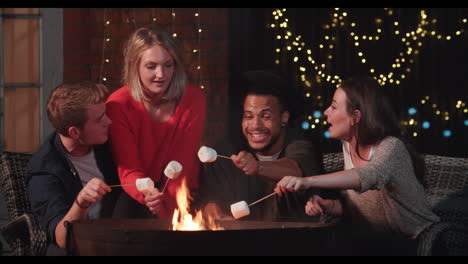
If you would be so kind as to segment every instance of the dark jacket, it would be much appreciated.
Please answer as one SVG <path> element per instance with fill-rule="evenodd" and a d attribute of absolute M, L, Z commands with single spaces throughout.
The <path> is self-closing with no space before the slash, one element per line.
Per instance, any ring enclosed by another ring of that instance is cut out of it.
<path fill-rule="evenodd" d="M 28 165 L 27 185 L 31 206 L 32 212 L 40 217 L 41 223 L 48 229 L 49 241 L 56 243 L 55 236 L 55 230 L 57 225 L 68 212 L 73 204 L 76 197 L 83 186 L 76 169 L 68 158 L 65 150 L 58 133 L 55 132 L 49 135 L 36 153 L 34 153 Z M 96 162 L 101 172 L 104 176 L 104 180 L 108 185 L 119 184 L 119 181 L 116 168 L 113 162 L 111 153 L 107 143 L 102 145 L 96 145 L 94 148 Z M 122 190 L 116 188 L 109 193 L 103 196 L 101 217 L 111 217 L 115 202 Z"/>

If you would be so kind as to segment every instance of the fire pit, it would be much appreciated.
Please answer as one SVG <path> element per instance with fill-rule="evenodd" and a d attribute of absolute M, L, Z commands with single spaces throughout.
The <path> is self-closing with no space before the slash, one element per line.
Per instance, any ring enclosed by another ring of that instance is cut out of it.
<path fill-rule="evenodd" d="M 225 230 L 185 231 L 170 231 L 171 220 L 145 219 L 99 219 L 97 220 L 83 220 L 71 222 L 68 226 L 68 241 L 67 250 L 74 255 L 330 255 L 330 248 L 334 235 L 334 227 L 330 225 L 304 222 L 270 222 L 227 220 L 218 223 Z"/>

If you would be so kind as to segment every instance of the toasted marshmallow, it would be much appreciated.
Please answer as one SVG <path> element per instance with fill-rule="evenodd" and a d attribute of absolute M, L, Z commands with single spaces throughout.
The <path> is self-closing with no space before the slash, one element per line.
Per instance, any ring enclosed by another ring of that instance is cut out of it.
<path fill-rule="evenodd" d="M 210 162 L 214 162 L 217 158 L 217 154 L 216 150 L 213 149 L 205 146 L 203 146 L 199 149 L 198 153 L 198 156 L 201 162 L 205 163 Z"/>
<path fill-rule="evenodd" d="M 154 182 L 149 178 L 142 178 L 136 180 L 136 184 L 137 190 L 141 192 L 145 195 L 146 193 L 151 192 L 154 188 Z"/>
<path fill-rule="evenodd" d="M 170 179 L 176 179 L 181 173 L 183 167 L 182 166 L 179 162 L 172 160 L 174 161 L 169 162 L 164 171 L 164 174 Z"/>
<path fill-rule="evenodd" d="M 232 215 L 233 215 L 235 219 L 238 219 L 242 217 L 246 216 L 250 214 L 250 210 L 248 204 L 245 202 L 247 201 L 241 201 L 230 205 Z"/>

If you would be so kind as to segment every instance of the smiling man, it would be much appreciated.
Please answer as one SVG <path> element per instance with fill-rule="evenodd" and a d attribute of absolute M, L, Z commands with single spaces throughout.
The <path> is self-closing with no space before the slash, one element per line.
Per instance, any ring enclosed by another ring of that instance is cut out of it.
<path fill-rule="evenodd" d="M 298 176 L 313 175 L 320 172 L 323 168 L 320 156 L 317 150 L 311 142 L 305 139 L 290 125 L 298 113 L 292 110 L 292 102 L 294 89 L 281 78 L 269 71 L 251 71 L 244 74 L 242 83 L 246 85 L 246 93 L 243 101 L 242 128 L 243 138 L 237 147 L 233 141 L 224 140 L 214 148 L 222 155 L 231 155 L 231 160 L 219 159 L 213 163 L 205 164 L 202 176 L 200 199 L 205 203 L 216 203 L 224 214 L 230 215 L 230 205 L 239 201 L 244 200 L 249 204 L 272 193 L 277 182 L 285 175 L 294 175 Z M 293 221 L 318 220 L 305 214 L 304 209 L 307 200 L 306 193 L 296 193 L 285 197 L 273 197 L 265 200 L 253 206 L 250 210 L 251 214 L 243 219 L 248 220 L 277 221 Z"/>

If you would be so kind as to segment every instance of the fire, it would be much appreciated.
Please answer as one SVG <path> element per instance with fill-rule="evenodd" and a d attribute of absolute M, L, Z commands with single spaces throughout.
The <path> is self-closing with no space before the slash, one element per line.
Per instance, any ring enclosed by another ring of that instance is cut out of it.
<path fill-rule="evenodd" d="M 190 193 L 186 183 L 185 177 L 182 181 L 181 187 L 177 190 L 176 197 L 178 208 L 179 209 L 175 209 L 172 220 L 172 230 L 196 231 L 197 230 L 220 230 L 224 229 L 215 223 L 215 212 L 206 210 L 204 213 L 201 211 L 196 211 L 194 219 L 191 213 L 190 215 L 190 209 L 189 202 L 194 199 L 190 195 Z"/>

